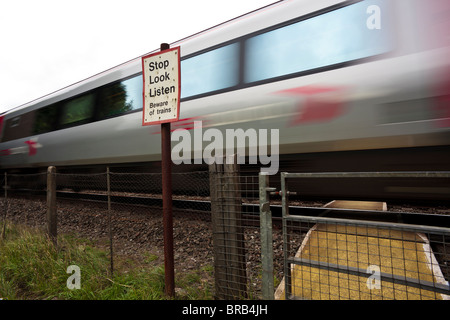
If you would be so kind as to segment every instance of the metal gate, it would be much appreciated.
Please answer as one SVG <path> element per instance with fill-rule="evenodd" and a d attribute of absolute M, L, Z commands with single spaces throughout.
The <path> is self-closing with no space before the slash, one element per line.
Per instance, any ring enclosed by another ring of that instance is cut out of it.
<path fill-rule="evenodd" d="M 268 299 L 368 300 L 389 299 L 403 300 L 442 299 L 450 299 L 449 279 L 450 275 L 450 216 L 403 213 L 394 213 L 387 211 L 368 210 L 346 203 L 347 208 L 294 208 L 288 204 L 290 192 L 288 185 L 289 179 L 314 178 L 392 178 L 416 177 L 425 178 L 431 177 L 450 178 L 450 172 L 397 172 L 381 173 L 281 173 L 281 180 L 282 218 L 284 266 L 284 277 L 277 289 L 273 288 L 273 268 L 271 264 L 271 233 L 270 194 L 274 189 L 268 187 L 270 178 L 264 174 L 260 175 L 260 201 L 263 277 L 263 298 Z"/>

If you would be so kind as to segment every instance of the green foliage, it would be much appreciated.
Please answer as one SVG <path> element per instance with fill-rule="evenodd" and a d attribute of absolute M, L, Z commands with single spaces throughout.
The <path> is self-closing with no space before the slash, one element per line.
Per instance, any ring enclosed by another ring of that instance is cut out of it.
<path fill-rule="evenodd" d="M 7 299 L 80 299 L 84 300 L 141 299 L 149 300 L 166 299 L 164 292 L 164 266 L 155 267 L 145 266 L 128 270 L 115 272 L 111 276 L 109 257 L 107 253 L 90 245 L 88 241 L 71 236 L 62 236 L 58 238 L 58 248 L 56 249 L 43 233 L 27 228 L 8 225 L 5 239 L 0 239 L 0 298 Z M 178 286 L 182 285 L 181 294 L 177 294 L 176 299 L 211 299 L 212 295 L 202 281 L 198 271 L 181 276 L 176 282 Z M 80 268 L 81 276 L 81 288 L 70 290 L 67 286 L 67 281 L 71 274 L 66 272 L 69 265 L 76 265 Z M 153 256 L 145 260 L 154 260 Z"/>

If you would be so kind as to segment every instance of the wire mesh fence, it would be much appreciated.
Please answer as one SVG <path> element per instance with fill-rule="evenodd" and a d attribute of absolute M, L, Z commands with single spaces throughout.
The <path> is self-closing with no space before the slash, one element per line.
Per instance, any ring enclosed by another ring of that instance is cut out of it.
<path fill-rule="evenodd" d="M 161 177 L 161 173 L 130 173 L 116 172 L 108 169 L 106 173 L 94 174 L 67 174 L 61 173 L 56 175 L 58 190 L 58 213 L 61 217 L 63 227 L 74 229 L 78 232 L 101 239 L 102 244 L 111 248 L 111 254 L 130 254 L 136 256 L 143 252 L 147 256 L 151 256 L 155 263 L 163 261 L 163 240 Z M 209 180 L 207 172 L 173 173 L 173 205 L 174 227 L 175 257 L 181 266 L 181 270 L 203 266 L 201 257 L 205 257 L 210 249 L 210 226 Z M 200 250 L 195 252 L 196 245 Z M 188 262 L 192 262 L 192 266 L 188 266 Z M 209 259 L 202 259 L 210 263 Z"/>
<path fill-rule="evenodd" d="M 34 227 L 43 227 L 46 223 L 46 203 L 38 199 L 39 195 L 45 194 L 47 185 L 46 180 L 47 176 L 46 173 L 36 173 L 32 174 L 3 174 L 2 185 L 4 191 L 2 219 L 4 228 L 6 227 L 6 221 L 10 221 L 16 223 L 22 223 L 30 225 Z"/>
<path fill-rule="evenodd" d="M 450 300 L 449 272 L 450 244 L 450 221 L 448 216 L 400 213 L 386 213 L 386 203 L 359 201 L 333 201 L 324 206 L 324 210 L 309 211 L 307 215 L 300 213 L 290 214 L 288 179 L 307 177 L 320 178 L 327 176 L 338 178 L 350 175 L 360 178 L 411 176 L 426 178 L 436 176 L 444 178 L 450 177 L 448 172 L 400 172 L 376 173 L 282 173 L 283 223 L 284 278 L 276 293 L 276 299 L 352 300 Z"/>
<path fill-rule="evenodd" d="M 262 291 L 263 271 L 261 257 L 261 239 L 259 193 L 259 175 L 243 175 L 234 161 L 222 164 L 218 163 L 210 165 L 211 205 L 212 230 L 214 246 L 213 250 L 215 274 L 215 298 L 220 299 L 263 299 Z M 276 248 L 281 246 L 281 230 L 278 230 L 276 240 L 270 244 L 271 250 L 278 253 L 282 252 Z M 270 275 L 272 277 L 276 276 L 281 269 L 281 263 L 275 263 L 277 270 Z M 277 254 L 278 261 L 282 260 L 282 255 Z"/>
<path fill-rule="evenodd" d="M 371 223 L 367 221 L 355 221 L 340 219 L 306 217 L 296 216 L 289 220 L 287 229 L 290 240 L 287 255 L 286 285 L 279 288 L 279 296 L 294 299 L 335 300 L 402 300 L 449 299 L 448 267 L 450 231 L 445 228 L 418 228 L 414 226 L 402 226 L 384 223 Z"/>
<path fill-rule="evenodd" d="M 8 174 L 6 177 L 7 181 L 7 185 L 10 190 L 14 190 L 17 193 L 21 192 L 30 191 L 34 192 L 35 194 L 42 191 L 46 191 L 47 181 L 47 177 L 46 173 L 33 173 L 31 174 Z"/>
<path fill-rule="evenodd" d="M 111 273 L 117 269 L 117 257 L 121 255 L 132 256 L 142 261 L 149 261 L 156 266 L 164 263 L 163 217 L 162 208 L 161 181 L 162 177 L 160 173 L 130 173 L 116 172 L 112 169 L 102 173 L 55 173 L 56 189 L 57 234 L 75 234 L 84 238 L 94 239 L 95 243 L 109 251 L 111 258 Z M 213 239 L 211 221 L 210 182 L 207 170 L 182 173 L 173 173 L 172 178 L 173 193 L 172 197 L 173 207 L 173 233 L 175 265 L 176 272 L 187 272 L 200 269 L 205 282 L 214 283 Z M 47 173 L 15 175 L 8 174 L 6 184 L 3 176 L 2 184 L 9 195 L 2 200 L 8 216 L 3 216 L 3 221 L 10 220 L 17 223 L 23 223 L 46 230 L 48 209 L 45 195 L 47 191 Z M 244 263 L 242 267 L 245 274 L 247 267 Z M 247 294 L 239 297 L 251 297 Z"/>
<path fill-rule="evenodd" d="M 260 176 L 241 173 L 236 165 L 214 165 L 208 170 L 173 174 L 173 241 L 176 274 L 200 269 L 203 282 L 208 283 L 216 299 L 284 299 L 445 299 L 449 298 L 450 260 L 450 232 L 448 228 L 416 226 L 360 220 L 339 219 L 310 215 L 289 215 L 280 219 L 278 223 L 268 214 L 264 229 L 260 219 L 263 212 L 271 212 L 270 201 L 286 206 L 290 204 L 278 196 L 261 199 Z M 95 240 L 96 244 L 108 250 L 111 258 L 111 272 L 115 272 L 118 255 L 129 255 L 155 265 L 163 264 L 164 250 L 161 173 L 132 173 L 116 172 L 112 169 L 101 173 L 55 173 L 58 234 L 71 234 Z M 43 195 L 47 194 L 47 173 L 33 174 L 10 174 L 0 177 L 4 190 L 2 220 L 25 224 L 46 229 L 48 211 L 47 200 Z M 271 188 L 265 188 L 267 197 Z M 287 190 L 282 190 L 281 194 L 287 195 Z"/>

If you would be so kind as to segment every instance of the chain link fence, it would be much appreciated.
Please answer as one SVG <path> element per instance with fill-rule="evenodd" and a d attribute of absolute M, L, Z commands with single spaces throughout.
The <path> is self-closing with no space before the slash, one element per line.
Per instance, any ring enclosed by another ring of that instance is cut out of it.
<path fill-rule="evenodd" d="M 320 299 L 447 299 L 449 295 L 450 231 L 437 225 L 424 228 L 413 224 L 408 225 L 326 217 L 312 214 L 272 217 L 270 211 L 276 206 L 289 208 L 286 190 L 271 196 L 272 188 L 261 189 L 260 176 L 243 174 L 235 164 L 210 165 L 209 171 L 173 173 L 173 238 L 175 273 L 199 272 L 216 299 L 269 299 L 273 298 Z M 160 173 L 125 173 L 107 169 L 104 173 L 55 173 L 56 185 L 56 201 L 58 233 L 71 234 L 91 239 L 99 246 L 108 250 L 111 258 L 111 272 L 115 272 L 123 261 L 119 256 L 132 256 L 140 261 L 157 265 L 164 264 L 164 237 Z M 0 179 L 4 189 L 2 219 L 4 231 L 7 220 L 47 229 L 47 173 L 33 174 L 5 174 Z"/>
<path fill-rule="evenodd" d="M 2 186 L 4 191 L 3 204 L 3 227 L 6 228 L 6 221 L 10 221 L 14 223 L 25 224 L 35 227 L 43 227 L 46 223 L 46 213 L 47 207 L 45 202 L 40 197 L 45 194 L 47 183 L 47 173 L 21 174 L 7 174 L 5 173 L 2 178 Z"/>
<path fill-rule="evenodd" d="M 158 173 L 133 173 L 115 172 L 113 168 L 103 173 L 68 173 L 56 171 L 54 175 L 56 183 L 57 234 L 72 234 L 95 241 L 95 244 L 109 251 L 111 258 L 111 273 L 118 269 L 123 260 L 118 256 L 131 256 L 139 261 L 157 266 L 164 264 L 164 240 L 161 186 L 162 175 Z M 175 273 L 200 272 L 204 285 L 212 287 L 214 280 L 213 240 L 211 222 L 210 183 L 208 170 L 172 174 L 172 190 L 173 233 L 175 268 Z M 2 177 L 2 184 L 6 193 L 3 202 L 3 221 L 25 224 L 47 230 L 47 215 L 48 210 L 46 198 L 48 173 L 38 174 L 9 174 Z"/>

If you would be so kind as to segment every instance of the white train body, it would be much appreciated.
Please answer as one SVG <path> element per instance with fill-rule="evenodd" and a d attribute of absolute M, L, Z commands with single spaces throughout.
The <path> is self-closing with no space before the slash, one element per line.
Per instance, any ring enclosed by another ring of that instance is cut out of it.
<path fill-rule="evenodd" d="M 448 15 L 439 14 L 440 10 L 450 8 L 446 1 L 406 0 L 377 0 L 355 1 L 321 0 L 289 0 L 276 3 L 172 44 L 181 48 L 181 93 L 180 120 L 172 124 L 172 129 L 183 128 L 192 129 L 194 121 L 202 121 L 203 128 L 279 129 L 280 154 L 293 156 L 321 152 L 442 147 L 446 155 L 450 144 L 450 47 Z M 0 165 L 1 169 L 44 168 L 50 165 L 65 166 L 146 163 L 160 160 L 160 125 L 142 126 L 142 99 L 141 58 L 138 58 L 2 114 L 2 139 L 0 145 Z M 122 112 L 110 107 L 102 114 L 100 104 L 111 99 L 119 86 L 122 91 Z M 446 170 L 445 164 L 440 163 L 436 168 Z M 36 123 L 48 116 L 42 125 Z M 38 111 L 51 106 L 45 113 Z M 80 115 L 73 115 L 77 107 Z"/>

